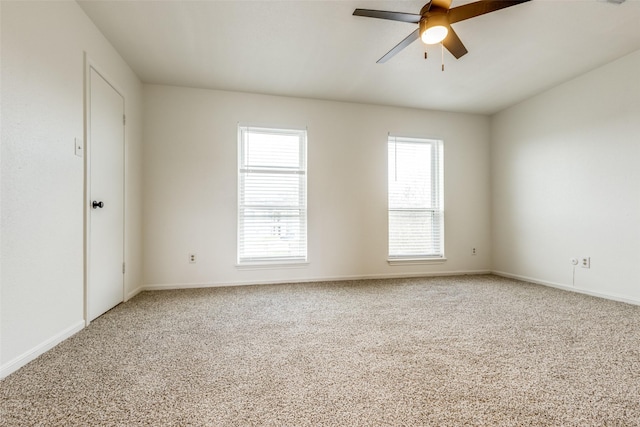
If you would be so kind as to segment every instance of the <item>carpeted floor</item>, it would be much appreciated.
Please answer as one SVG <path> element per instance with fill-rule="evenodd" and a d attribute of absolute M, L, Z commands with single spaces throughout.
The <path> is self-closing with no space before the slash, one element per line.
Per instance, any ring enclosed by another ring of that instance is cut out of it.
<path fill-rule="evenodd" d="M 491 276 L 458 277 L 280 285 L 146 292 L 106 313 L 81 332 L 0 382 L 0 426 L 96 426 L 101 425 L 144 426 L 381 426 L 640 426 L 640 307 Z"/>

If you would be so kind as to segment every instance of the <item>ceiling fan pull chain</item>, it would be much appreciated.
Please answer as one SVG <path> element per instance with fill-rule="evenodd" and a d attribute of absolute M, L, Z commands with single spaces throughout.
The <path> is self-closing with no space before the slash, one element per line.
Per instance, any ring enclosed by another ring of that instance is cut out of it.
<path fill-rule="evenodd" d="M 442 66 L 441 68 L 444 73 L 444 46 L 442 42 L 441 44 L 441 58 Z"/>

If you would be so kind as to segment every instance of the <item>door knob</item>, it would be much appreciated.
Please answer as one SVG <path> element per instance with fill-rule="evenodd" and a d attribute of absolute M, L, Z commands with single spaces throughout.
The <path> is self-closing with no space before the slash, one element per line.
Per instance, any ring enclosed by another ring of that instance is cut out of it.
<path fill-rule="evenodd" d="M 94 209 L 98 208 L 102 208 L 104 207 L 104 203 L 101 201 L 93 201 L 92 204 L 92 208 Z"/>

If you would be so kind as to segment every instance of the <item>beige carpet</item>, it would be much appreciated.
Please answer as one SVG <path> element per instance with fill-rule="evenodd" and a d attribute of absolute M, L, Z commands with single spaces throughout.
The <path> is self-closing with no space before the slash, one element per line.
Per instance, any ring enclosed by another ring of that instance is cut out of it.
<path fill-rule="evenodd" d="M 101 425 L 144 426 L 247 426 L 258 425 L 281 426 L 467 426 L 640 426 L 640 307 L 585 296 L 491 276 L 460 277 L 282 285 L 153 292 L 144 293 L 110 311 L 75 336 L 0 382 L 0 426 L 96 426 Z"/>

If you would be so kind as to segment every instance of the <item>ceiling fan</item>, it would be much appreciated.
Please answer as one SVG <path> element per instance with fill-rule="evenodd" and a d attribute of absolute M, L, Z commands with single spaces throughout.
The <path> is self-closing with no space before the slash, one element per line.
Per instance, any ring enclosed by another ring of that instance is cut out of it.
<path fill-rule="evenodd" d="M 451 0 L 430 0 L 422 8 L 419 14 L 363 9 L 356 9 L 353 15 L 419 24 L 418 28 L 378 60 L 377 64 L 386 62 L 403 49 L 419 38 L 426 44 L 434 44 L 442 42 L 443 46 L 453 54 L 457 59 L 469 52 L 451 26 L 451 24 L 526 2 L 531 0 L 483 0 L 451 8 Z"/>

